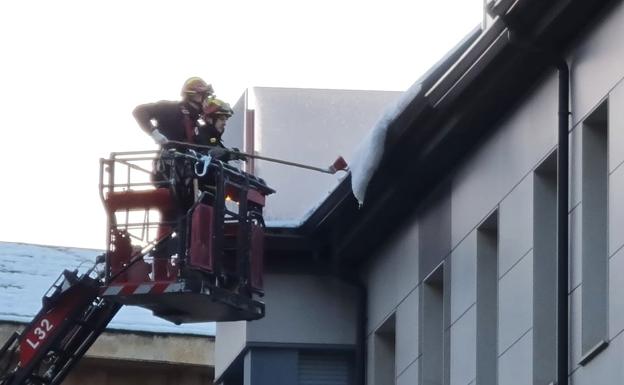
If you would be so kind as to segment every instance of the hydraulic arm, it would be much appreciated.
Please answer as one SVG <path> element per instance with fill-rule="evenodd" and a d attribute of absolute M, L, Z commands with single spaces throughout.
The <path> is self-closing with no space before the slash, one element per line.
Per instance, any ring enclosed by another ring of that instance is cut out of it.
<path fill-rule="evenodd" d="M 69 372 L 102 332 L 122 305 L 103 299 L 100 295 L 101 279 L 93 276 L 93 268 L 81 276 L 75 271 L 65 270 L 51 287 L 42 299 L 42 309 L 21 333 L 15 332 L 0 350 L 0 385 L 35 384 L 60 384 Z"/>

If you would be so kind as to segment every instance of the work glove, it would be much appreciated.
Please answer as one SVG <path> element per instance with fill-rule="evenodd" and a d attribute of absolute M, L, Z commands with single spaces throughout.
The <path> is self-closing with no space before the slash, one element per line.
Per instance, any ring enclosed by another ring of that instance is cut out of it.
<path fill-rule="evenodd" d="M 156 143 L 160 145 L 164 145 L 168 143 L 168 138 L 161 133 L 158 129 L 155 129 L 151 132 L 151 136 Z"/>
<path fill-rule="evenodd" d="M 231 151 L 230 156 L 230 160 L 239 160 L 247 162 L 248 158 L 243 154 L 239 152 L 241 151 L 237 148 L 232 148 Z"/>
<path fill-rule="evenodd" d="M 215 147 L 208 151 L 208 155 L 212 156 L 214 158 L 219 160 L 223 160 L 227 158 L 228 152 L 226 149 L 219 147 Z"/>

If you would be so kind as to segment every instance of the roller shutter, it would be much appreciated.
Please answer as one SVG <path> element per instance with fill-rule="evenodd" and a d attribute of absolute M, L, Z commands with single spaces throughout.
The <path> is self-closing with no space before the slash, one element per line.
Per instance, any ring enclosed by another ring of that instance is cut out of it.
<path fill-rule="evenodd" d="M 347 354 L 343 354 L 314 352 L 308 352 L 300 351 L 298 363 L 298 385 L 351 385 L 350 372 L 350 360 Z"/>

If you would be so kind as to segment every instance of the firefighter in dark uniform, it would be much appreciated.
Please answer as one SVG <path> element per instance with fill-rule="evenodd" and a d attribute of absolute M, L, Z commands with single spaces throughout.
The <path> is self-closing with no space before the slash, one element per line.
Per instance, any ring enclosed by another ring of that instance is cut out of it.
<path fill-rule="evenodd" d="M 169 147 L 168 141 L 176 141 L 194 143 L 195 129 L 197 125 L 197 121 L 200 117 L 202 113 L 202 106 L 205 99 L 215 94 L 212 86 L 198 77 L 191 77 L 184 84 L 181 91 L 182 101 L 162 101 L 140 105 L 134 109 L 133 114 L 140 127 L 153 138 L 155 142 L 164 147 Z"/>
<path fill-rule="evenodd" d="M 134 109 L 133 114 L 140 127 L 153 138 L 155 142 L 161 146 L 160 156 L 155 160 L 152 180 L 157 186 L 170 185 L 174 194 L 175 208 L 173 212 L 162 213 L 162 221 L 159 231 L 159 238 L 170 231 L 172 225 L 180 236 L 174 239 L 184 239 L 183 235 L 186 230 L 186 212 L 191 206 L 193 202 L 192 178 L 192 166 L 187 162 L 177 161 L 170 150 L 186 151 L 185 147 L 169 142 L 174 141 L 189 143 L 196 143 L 199 121 L 202 114 L 203 103 L 205 99 L 214 95 L 212 86 L 199 77 L 190 77 L 183 85 L 181 92 L 182 101 L 171 101 L 163 100 L 158 102 L 139 105 Z M 178 245 L 173 242 L 168 242 L 155 253 L 157 257 L 166 257 L 177 252 L 183 252 L 184 245 Z M 173 185 L 169 184 L 173 179 Z"/>
<path fill-rule="evenodd" d="M 202 119 L 200 120 L 203 124 L 199 127 L 197 138 L 197 143 L 203 145 L 215 147 L 207 152 L 214 158 L 223 161 L 245 159 L 240 155 L 235 153 L 239 149 L 232 149 L 233 152 L 228 151 L 222 140 L 222 136 L 224 133 L 227 120 L 233 115 L 233 111 L 228 103 L 214 97 L 210 97 L 204 100 L 202 111 Z"/>
<path fill-rule="evenodd" d="M 203 103 L 206 98 L 213 96 L 214 92 L 212 86 L 199 77 L 191 77 L 184 84 L 181 91 L 182 101 L 162 101 L 140 105 L 134 109 L 133 114 L 140 127 L 153 138 L 155 142 L 161 146 L 162 150 L 160 155 L 154 164 L 153 182 L 159 185 L 166 183 L 173 177 L 175 181 L 175 193 L 182 207 L 187 207 L 189 202 L 184 202 L 190 199 L 188 192 L 188 176 L 190 168 L 181 162 L 174 162 L 173 158 L 168 150 L 172 149 L 186 151 L 185 147 L 169 142 L 174 141 L 188 143 L 197 143 L 198 126 L 201 121 Z"/>
<path fill-rule="evenodd" d="M 237 160 L 247 161 L 246 157 L 236 148 L 229 149 L 224 145 L 222 137 L 224 133 L 227 121 L 233 114 L 233 111 L 229 104 L 219 99 L 212 97 L 208 97 L 203 104 L 203 111 L 201 116 L 196 138 L 196 143 L 210 148 L 202 148 L 201 152 L 211 156 L 211 159 L 226 162 Z M 205 186 L 215 185 L 214 176 L 209 174 L 201 179 L 202 184 Z"/>

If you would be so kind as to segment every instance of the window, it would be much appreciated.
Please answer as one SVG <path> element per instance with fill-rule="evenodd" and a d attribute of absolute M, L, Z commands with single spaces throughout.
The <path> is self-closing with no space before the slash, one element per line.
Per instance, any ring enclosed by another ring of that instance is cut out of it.
<path fill-rule="evenodd" d="M 395 384 L 396 372 L 395 354 L 396 338 L 396 317 L 393 313 L 375 332 L 374 349 L 374 384 L 386 384 L 390 385 Z"/>
<path fill-rule="evenodd" d="M 444 264 L 440 264 L 423 282 L 422 289 L 421 334 L 420 338 L 421 344 L 421 358 L 420 363 L 421 383 L 426 384 L 444 384 L 445 371 L 448 367 L 447 363 L 448 351 L 448 339 L 446 335 L 445 320 Z"/>
<path fill-rule="evenodd" d="M 497 380 L 497 358 L 498 276 L 498 243 L 499 237 L 498 210 L 489 216 L 477 230 L 477 300 L 476 304 L 477 320 L 477 342 L 476 371 L 477 383 L 483 385 L 495 385 Z"/>
<path fill-rule="evenodd" d="M 607 239 L 608 155 L 607 151 L 608 143 L 608 131 L 607 127 L 608 111 L 607 102 L 603 102 L 583 123 L 582 130 L 582 284 L 582 333 L 581 342 L 583 357 L 580 364 L 585 364 L 606 346 L 607 334 L 607 270 L 608 266 Z"/>
<path fill-rule="evenodd" d="M 557 328 L 557 188 L 557 163 L 556 152 L 554 152 L 535 169 L 534 176 L 533 235 L 534 242 L 533 287 L 533 383 L 538 384 L 554 383 L 556 378 L 556 362 L 557 348 L 556 344 Z"/>

